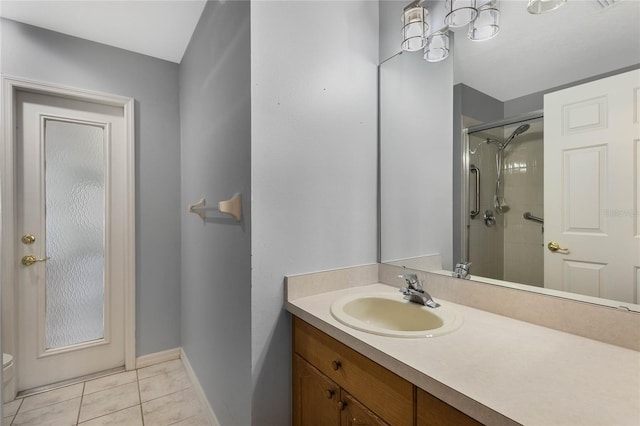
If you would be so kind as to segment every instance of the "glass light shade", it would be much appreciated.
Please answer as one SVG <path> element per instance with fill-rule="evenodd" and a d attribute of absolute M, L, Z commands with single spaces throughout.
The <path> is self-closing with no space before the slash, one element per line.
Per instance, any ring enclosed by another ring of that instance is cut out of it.
<path fill-rule="evenodd" d="M 446 0 L 445 5 L 447 14 L 445 17 L 445 24 L 450 27 L 460 27 L 468 24 L 476 18 L 478 12 L 476 8 L 476 0 Z"/>
<path fill-rule="evenodd" d="M 415 2 L 405 8 L 402 18 L 403 25 L 402 32 L 402 40 L 401 47 L 403 51 L 418 51 L 425 47 L 426 41 L 426 35 L 429 27 L 427 21 L 428 11 Z"/>
<path fill-rule="evenodd" d="M 539 14 L 549 12 L 555 10 L 563 5 L 567 0 L 529 0 L 527 8 L 528 12 L 532 14 Z"/>
<path fill-rule="evenodd" d="M 428 37 L 426 46 L 424 50 L 424 59 L 429 62 L 437 62 L 441 61 L 445 59 L 449 56 L 449 37 L 447 31 L 437 31 Z"/>
<path fill-rule="evenodd" d="M 496 36 L 500 29 L 499 24 L 499 18 L 500 14 L 498 0 L 494 0 L 478 8 L 478 14 L 475 20 L 469 23 L 468 38 L 473 41 L 483 41 L 488 40 Z"/>

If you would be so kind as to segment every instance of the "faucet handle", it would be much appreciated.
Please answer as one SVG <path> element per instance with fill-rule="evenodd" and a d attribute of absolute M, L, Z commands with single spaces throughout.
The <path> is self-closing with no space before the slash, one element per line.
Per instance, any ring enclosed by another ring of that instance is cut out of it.
<path fill-rule="evenodd" d="M 402 274 L 398 275 L 399 278 L 403 278 L 407 284 L 407 289 L 411 289 L 419 291 L 422 291 L 422 287 L 416 274 Z"/>
<path fill-rule="evenodd" d="M 460 262 L 458 263 L 457 263 L 453 273 L 452 276 L 456 278 L 470 279 L 469 270 L 472 264 L 471 262 Z"/>

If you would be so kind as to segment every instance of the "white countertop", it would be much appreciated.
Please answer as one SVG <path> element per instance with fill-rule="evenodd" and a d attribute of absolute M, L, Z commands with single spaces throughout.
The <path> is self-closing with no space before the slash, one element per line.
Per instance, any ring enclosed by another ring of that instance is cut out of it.
<path fill-rule="evenodd" d="M 635 351 L 542 327 L 434 298 L 463 315 L 463 326 L 453 333 L 433 338 L 406 339 L 374 335 L 353 329 L 338 322 L 330 313 L 331 303 L 340 296 L 361 292 L 388 292 L 400 296 L 397 288 L 382 284 L 371 284 L 286 301 L 287 310 L 411 382 L 486 424 L 508 424 L 512 421 L 526 425 L 640 425 L 640 352 Z"/>

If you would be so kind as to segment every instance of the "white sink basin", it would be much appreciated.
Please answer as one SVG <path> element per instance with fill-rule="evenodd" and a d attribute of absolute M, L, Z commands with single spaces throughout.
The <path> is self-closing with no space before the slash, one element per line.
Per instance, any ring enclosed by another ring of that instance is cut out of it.
<path fill-rule="evenodd" d="M 347 326 L 366 332 L 386 336 L 412 338 L 435 337 L 457 330 L 463 323 L 461 315 L 446 306 L 431 308 L 404 300 L 401 294 L 383 293 L 369 293 L 348 295 L 336 300 L 331 307 L 331 313 L 335 319 Z"/>

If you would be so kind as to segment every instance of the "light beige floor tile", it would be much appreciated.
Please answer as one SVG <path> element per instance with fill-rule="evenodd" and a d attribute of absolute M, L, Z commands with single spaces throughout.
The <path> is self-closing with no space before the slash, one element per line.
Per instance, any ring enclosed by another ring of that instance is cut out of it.
<path fill-rule="evenodd" d="M 180 369 L 168 372 L 139 381 L 141 401 L 144 402 L 163 396 L 185 389 L 190 387 L 190 381 L 186 373 L 182 367 Z"/>
<path fill-rule="evenodd" d="M 75 425 L 77 421 L 81 397 L 73 399 L 24 412 L 20 411 L 13 421 L 13 425 L 26 426 L 68 426 Z"/>
<path fill-rule="evenodd" d="M 212 425 L 204 416 L 200 415 L 200 416 L 191 417 L 173 424 L 170 426 L 212 426 Z"/>
<path fill-rule="evenodd" d="M 145 426 L 164 426 L 171 425 L 177 422 L 201 415 L 200 405 L 192 389 L 189 389 L 178 392 L 146 402 L 142 404 L 143 417 Z"/>
<path fill-rule="evenodd" d="M 53 390 L 25 398 L 20 408 L 20 413 L 27 411 L 44 407 L 64 401 L 70 400 L 82 396 L 84 384 L 80 383 L 74 385 L 68 386 L 58 389 Z"/>
<path fill-rule="evenodd" d="M 137 370 L 138 374 L 138 379 L 140 380 L 165 373 L 182 368 L 183 365 L 180 359 L 176 359 L 142 368 Z"/>
<path fill-rule="evenodd" d="M 2 425 L 5 426 L 9 426 L 13 420 L 14 418 L 13 414 L 12 416 L 3 417 L 3 420 Z"/>
<path fill-rule="evenodd" d="M 111 388 L 136 381 L 137 377 L 136 371 L 129 371 L 111 375 L 86 382 L 84 390 L 84 395 L 93 393 Z"/>
<path fill-rule="evenodd" d="M 3 416 L 14 416 L 17 412 L 23 400 L 21 399 L 17 399 L 15 400 L 4 404 L 3 411 Z"/>
<path fill-rule="evenodd" d="M 143 426 L 142 420 L 141 405 L 137 405 L 111 414 L 96 418 L 79 424 L 83 426 Z"/>
<path fill-rule="evenodd" d="M 137 382 L 127 384 L 83 396 L 82 405 L 80 411 L 80 422 L 106 415 L 140 404 Z"/>

